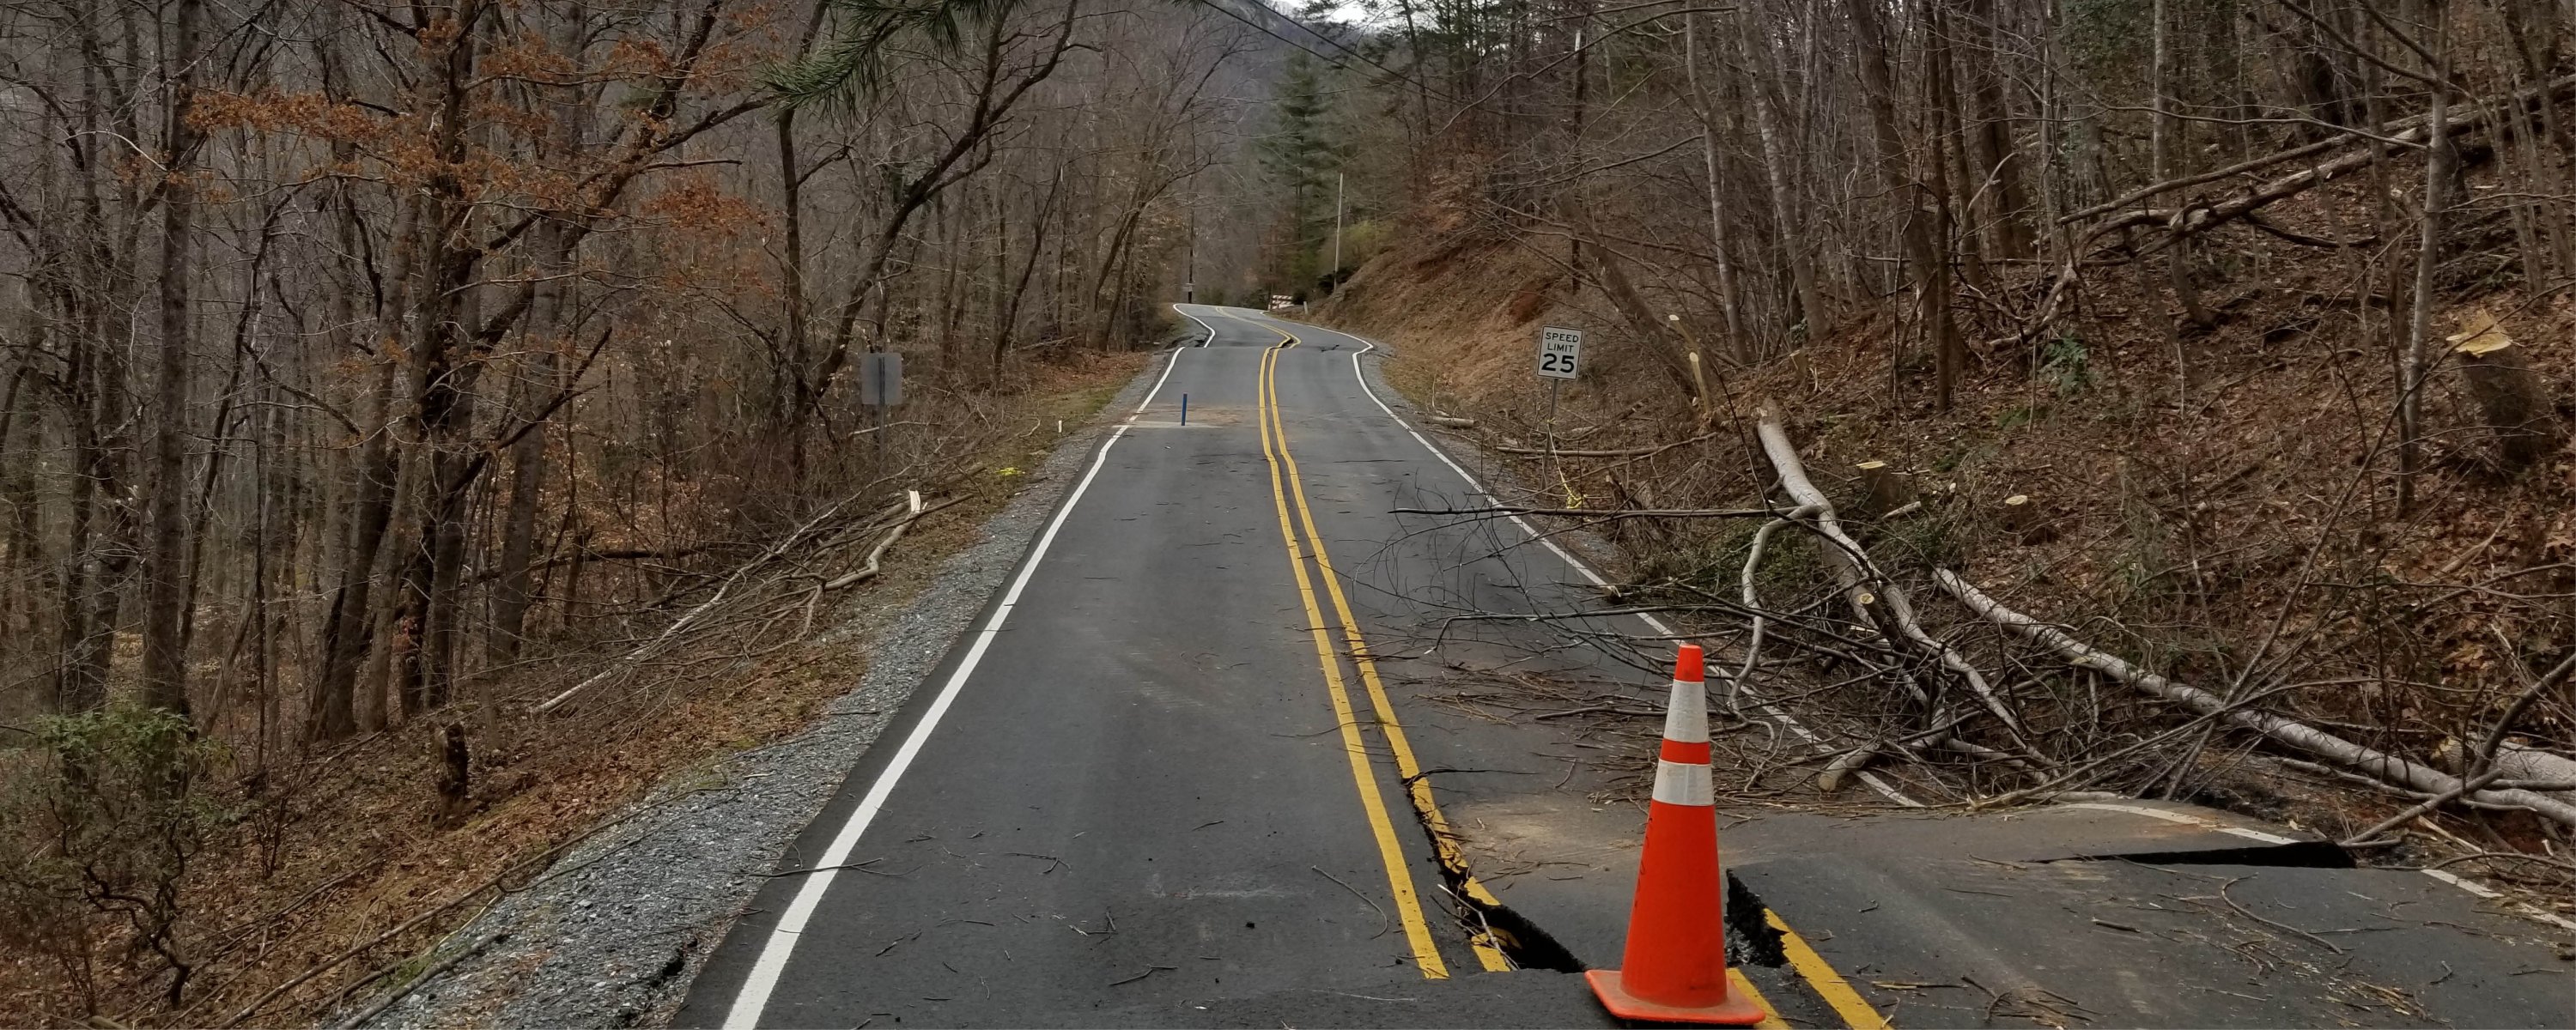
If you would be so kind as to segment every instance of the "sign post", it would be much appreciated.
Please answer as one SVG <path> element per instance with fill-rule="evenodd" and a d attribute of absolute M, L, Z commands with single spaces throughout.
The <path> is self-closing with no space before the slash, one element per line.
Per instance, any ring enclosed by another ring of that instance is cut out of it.
<path fill-rule="evenodd" d="M 1552 474 L 1558 474 L 1554 425 L 1558 403 L 1558 393 L 1561 382 L 1578 378 L 1583 334 L 1578 330 L 1555 327 L 1544 327 L 1539 334 L 1536 373 L 1548 381 L 1548 410 L 1546 422 L 1546 447 Z"/>
<path fill-rule="evenodd" d="M 885 451 L 889 409 L 902 401 L 902 359 L 899 353 L 884 351 L 872 351 L 863 354 L 859 363 L 858 399 L 861 404 L 872 409 L 876 416 L 876 446 L 881 463 Z"/>

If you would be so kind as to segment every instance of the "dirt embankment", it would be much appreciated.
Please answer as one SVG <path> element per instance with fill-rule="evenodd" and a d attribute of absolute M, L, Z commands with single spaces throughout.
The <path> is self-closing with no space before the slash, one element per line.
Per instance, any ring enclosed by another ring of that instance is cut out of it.
<path fill-rule="evenodd" d="M 2398 469 L 2396 367 L 2406 291 L 2364 274 L 2353 251 L 2297 245 L 2247 228 L 2223 230 L 2196 271 L 2217 325 L 2184 328 L 2162 263 L 2086 268 L 2074 307 L 2031 345 L 1981 345 L 1949 411 L 1934 408 L 1931 358 L 1893 300 L 1847 300 L 1833 329 L 1760 366 L 1710 362 L 1711 410 L 1703 416 L 1612 303 L 1576 279 L 1562 238 L 1427 233 L 1376 258 L 1314 316 L 1394 343 L 1390 376 L 1427 407 L 1476 422 L 1454 432 L 1486 446 L 1532 447 L 1545 437 L 1546 383 L 1532 374 L 1538 328 L 1558 324 L 1588 331 L 1584 378 L 1564 386 L 1556 427 L 1561 446 L 1611 454 L 1564 458 L 1560 475 L 1525 457 L 1535 507 L 1741 508 L 1775 486 L 1754 444 L 1750 416 L 1760 398 L 1778 402 L 1807 467 L 1936 630 L 1964 647 L 2021 710 L 2040 754 L 2072 766 L 2128 749 L 2069 786 L 2182 796 L 2303 822 L 2336 837 L 2370 826 L 2408 801 L 2242 735 L 2185 733 L 2167 747 L 2138 747 L 2184 722 L 2177 714 L 1995 630 L 1929 582 L 1931 569 L 1951 568 L 2001 601 L 2146 668 L 2411 759 L 2440 765 L 2483 738 L 2526 686 L 2576 648 L 2576 457 L 2565 444 L 2576 387 L 2576 322 L 2564 297 L 2521 293 L 2502 253 L 2510 228 L 2468 225 L 2444 245 L 2433 374 L 2422 396 L 2423 460 L 2410 485 Z M 1688 605 L 1735 598 L 1753 524 L 1742 520 L 1660 519 L 1606 523 L 1639 596 Z M 2447 336 L 2490 314 L 2535 369 L 2557 439 L 2510 471 Z M 2565 833 L 2519 812 L 2448 817 L 2382 854 L 2421 859 L 2420 845 L 2540 856 L 2490 863 L 2491 876 L 2561 881 Z M 1924 715 L 1885 684 L 1866 680 L 1804 699 L 1850 745 L 1882 738 Z M 1766 608 L 1827 615 L 1824 569 L 1809 543 L 1777 544 L 1757 574 Z M 1970 340 L 2008 340 L 2047 284 L 2034 269 L 1998 274 L 1986 299 L 1961 294 Z M 2576 742 L 2576 702 L 2562 684 L 2519 714 L 2512 743 L 2567 753 Z M 2279 204 L 2283 220 L 2366 239 L 2368 208 L 2356 186 Z M 1712 357 L 1729 350 L 1713 311 L 1672 296 L 1683 330 Z M 1988 765 L 1937 769 L 1962 797 L 2029 784 Z M 1741 632 L 1741 619 L 1712 608 L 1702 614 L 1712 631 Z M 2011 750 L 1990 726 L 1968 736 Z"/>

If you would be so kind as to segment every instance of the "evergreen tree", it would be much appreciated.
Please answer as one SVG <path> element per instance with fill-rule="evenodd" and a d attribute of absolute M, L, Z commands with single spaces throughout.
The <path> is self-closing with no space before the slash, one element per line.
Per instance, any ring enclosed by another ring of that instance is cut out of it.
<path fill-rule="evenodd" d="M 1275 96 L 1272 130 L 1260 145 L 1260 159 L 1285 205 L 1280 229 L 1275 233 L 1271 261 L 1275 282 L 1284 284 L 1291 293 L 1304 294 L 1313 289 L 1323 274 L 1333 219 L 1333 176 L 1344 158 L 1335 140 L 1327 66 L 1302 50 L 1290 50 Z"/>

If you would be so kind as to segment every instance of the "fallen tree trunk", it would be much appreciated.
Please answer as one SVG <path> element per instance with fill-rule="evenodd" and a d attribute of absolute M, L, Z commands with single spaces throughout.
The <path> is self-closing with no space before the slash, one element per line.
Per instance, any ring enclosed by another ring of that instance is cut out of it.
<path fill-rule="evenodd" d="M 2296 720 L 2257 710 L 2234 708 L 2217 695 L 2151 674 L 2072 638 L 2069 634 L 2002 605 L 1947 569 L 1934 572 L 1941 586 L 1977 614 L 2053 650 L 2072 665 L 2103 673 L 2142 692 L 2206 716 L 2214 717 L 2305 753 L 2418 791 L 2442 795 L 2461 790 L 2462 780 L 2434 768 L 2346 741 Z M 2464 796 L 2486 804 L 2527 809 L 2568 826 L 2576 826 L 2576 805 L 2522 789 L 2468 791 Z"/>
<path fill-rule="evenodd" d="M 1581 457 L 1596 458 L 1649 456 L 1710 439 L 1718 434 L 1710 432 L 1672 443 L 1624 448 L 1580 450 L 1556 449 L 1498 446 L 1491 449 L 1501 453 L 1527 455 L 1551 454 L 1557 457 Z"/>
<path fill-rule="evenodd" d="M 948 499 L 937 504 L 925 507 L 919 491 L 907 491 L 908 514 L 893 526 L 868 554 L 861 568 L 835 578 L 824 584 L 824 590 L 839 590 L 874 577 L 881 571 L 883 556 L 915 523 L 928 514 L 961 501 L 962 497 Z"/>
<path fill-rule="evenodd" d="M 1986 341 L 1981 346 L 1984 350 L 2005 346 L 2021 346 L 2046 333 L 2053 324 L 2071 292 L 2080 282 L 2079 264 L 2070 260 L 2063 263 L 2058 272 L 2054 275 L 2037 311 L 2021 326 L 2012 333 Z"/>
<path fill-rule="evenodd" d="M 2134 208 L 2097 222 L 2083 231 L 2077 252 L 2089 251 L 2090 241 L 2128 226 L 2172 227 L 2182 235 L 2196 234 L 2243 217 L 2266 206 L 2370 165 L 2392 151 L 2390 147 L 2361 147 L 2214 203 L 2176 208 Z M 2486 128 L 2517 105 L 2526 109 L 2546 98 L 2553 100 L 2576 91 L 2576 76 L 2565 76 L 2539 87 L 2518 92 L 2510 97 L 2465 106 L 2471 112 L 2444 122 L 2438 129 L 2444 136 L 2456 136 Z M 2427 144 L 2434 126 L 2421 123 L 2386 138 L 2393 144 L 2419 147 Z"/>
<path fill-rule="evenodd" d="M 1498 505 L 1490 508 L 1447 508 L 1443 509 L 1405 508 L 1390 509 L 1391 513 L 1462 516 L 1473 518 L 1497 518 L 1524 515 L 1572 517 L 1606 521 L 1642 518 L 1758 518 L 1777 517 L 1787 513 L 1768 509 L 1604 509 L 1527 507 Z"/>
<path fill-rule="evenodd" d="M 2069 225 L 2126 208 L 2148 197 L 2240 175 L 2366 143 L 2371 137 L 2359 132 L 2344 132 L 2321 140 L 2258 157 L 2236 164 L 2142 187 L 2118 198 L 2061 216 L 2055 224 Z M 2391 121 L 2377 128 L 2377 135 L 2388 136 L 2423 127 L 2429 114 L 2419 114 Z M 2548 84 L 2545 91 L 2550 98 L 2576 91 L 2576 76 L 2568 76 Z M 2497 99 L 2507 103 L 2517 100 L 2527 106 L 2537 103 L 2544 90 L 2538 88 L 2521 90 L 2510 97 Z"/>
<path fill-rule="evenodd" d="M 550 713 L 585 691 L 622 673 L 671 644 L 679 635 L 724 601 L 741 582 L 752 573 L 778 559 L 793 547 L 813 534 L 857 496 L 853 495 L 827 508 L 750 561 L 736 567 L 718 586 L 713 595 L 677 619 L 652 640 L 610 660 L 608 667 L 533 707 L 532 714 Z M 909 492 L 907 501 L 917 509 L 919 501 L 917 492 Z M 890 516 L 904 509 L 905 504 L 898 504 L 884 514 Z"/>
<path fill-rule="evenodd" d="M 2025 733 L 2019 721 L 1995 694 L 1981 673 L 1953 648 L 1923 631 L 1903 590 L 1873 564 L 1863 549 L 1841 527 L 1831 502 L 1808 478 L 1774 405 L 1766 399 L 1757 408 L 1757 433 L 1766 456 L 1799 508 L 1813 512 L 1805 525 L 1825 540 L 1825 562 L 1837 579 L 1847 604 L 1864 624 L 1875 626 L 1892 641 L 1905 641 L 1956 674 L 2019 741 Z M 2044 765 L 2049 764 L 2023 741 L 2023 751 Z"/>

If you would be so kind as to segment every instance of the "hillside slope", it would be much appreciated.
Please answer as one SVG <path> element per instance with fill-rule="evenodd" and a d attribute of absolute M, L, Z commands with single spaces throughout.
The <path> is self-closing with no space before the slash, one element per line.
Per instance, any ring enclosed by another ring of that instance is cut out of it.
<path fill-rule="evenodd" d="M 2425 460 L 2404 500 L 2395 454 L 2392 304 L 2356 274 L 2349 250 L 2300 246 L 2250 229 L 2225 229 L 2200 274 L 2216 327 L 2178 332 L 2179 306 L 2156 267 L 2087 269 L 2077 301 L 2040 343 L 1979 347 L 1951 411 L 1934 410 L 1926 355 L 1903 323 L 1900 299 L 1883 300 L 1785 357 L 1752 367 L 1709 362 L 1711 410 L 1702 416 L 1557 238 L 1427 232 L 1373 259 L 1314 318 L 1393 341 L 1390 375 L 1432 409 L 1476 420 L 1463 434 L 1488 447 L 1539 449 L 1549 402 L 1529 365 L 1542 324 L 1587 330 L 1587 369 L 1559 398 L 1560 446 L 1608 454 L 1566 458 L 1553 476 L 1543 456 L 1521 455 L 1528 481 L 1553 483 L 1536 508 L 1720 509 L 1750 506 L 1775 479 L 1751 441 L 1755 404 L 1775 400 L 1810 472 L 1934 630 L 1960 646 L 2018 706 L 2038 752 L 2079 771 L 2049 786 L 2192 798 L 2305 822 L 2340 839 L 2404 807 L 2405 793 L 2241 733 L 2206 734 L 2173 711 L 1985 624 L 1928 580 L 1933 568 L 1951 568 L 1999 600 L 2149 670 L 2413 761 L 2456 764 L 2528 692 L 2509 744 L 2565 753 L 2576 743 L 2576 709 L 2564 684 L 2532 686 L 2576 647 L 2576 468 L 2562 434 L 2523 469 L 2508 472 L 2451 348 L 2424 391 Z M 1754 525 L 1742 520 L 1661 518 L 1604 522 L 1639 596 L 1703 609 L 1704 629 L 1742 641 L 1738 580 Z M 2523 349 L 2563 424 L 2576 356 L 2566 301 L 2498 286 L 2494 222 L 2464 226 L 2445 242 L 2438 334 L 2490 317 Z M 2418 860 L 2423 846 L 2536 855 L 2485 862 L 2489 874 L 2564 889 L 2564 830 L 2517 811 L 2451 817 L 2380 855 Z M 1854 746 L 1913 731 L 1923 714 L 1909 699 L 1808 648 L 1799 673 L 1828 686 L 1805 699 Z M 1775 543 L 1756 576 L 1764 608 L 1817 619 L 1830 584 L 1812 544 L 1797 533 Z M 2359 188 L 2299 198 L 2297 223 L 2368 232 Z M 1989 764 L 1941 770 L 1963 800 L 2033 784 Z M 1707 355 L 1726 350 L 1709 312 L 1681 308 L 1679 324 Z M 2047 285 L 2032 270 L 2000 292 L 2027 309 Z M 2010 323 L 1990 310 L 1976 339 L 2009 338 Z M 1876 498 L 1857 465 L 1886 462 Z M 1969 734 L 1988 746 L 2013 746 L 1991 728 Z"/>

